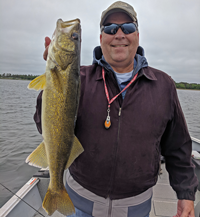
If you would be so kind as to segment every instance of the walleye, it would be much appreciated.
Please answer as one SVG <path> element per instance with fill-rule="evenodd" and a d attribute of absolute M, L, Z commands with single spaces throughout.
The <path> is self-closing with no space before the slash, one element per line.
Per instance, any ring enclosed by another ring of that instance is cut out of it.
<path fill-rule="evenodd" d="M 59 19 L 48 50 L 48 56 L 45 73 L 32 81 L 28 84 L 28 89 L 43 90 L 42 101 L 42 130 L 43 142 L 27 157 L 26 162 L 30 165 L 43 168 L 49 167 L 50 181 L 48 189 L 43 202 L 43 207 L 48 214 L 51 215 L 57 210 L 64 215 L 69 215 L 75 212 L 74 206 L 63 184 L 63 176 L 64 170 L 68 168 L 71 164 L 84 150 L 80 143 L 74 134 L 74 129 L 79 102 L 80 90 L 80 53 L 81 35 L 80 20 L 78 19 L 64 22 L 60 19 Z"/>

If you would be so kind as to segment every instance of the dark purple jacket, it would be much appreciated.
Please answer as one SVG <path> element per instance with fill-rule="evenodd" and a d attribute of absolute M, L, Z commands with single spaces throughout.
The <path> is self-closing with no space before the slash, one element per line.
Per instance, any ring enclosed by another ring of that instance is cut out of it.
<path fill-rule="evenodd" d="M 150 67 L 145 67 L 140 70 L 137 78 L 127 90 L 124 101 L 120 95 L 112 104 L 110 109 L 111 125 L 110 129 L 105 129 L 104 122 L 107 116 L 107 108 L 108 104 L 104 89 L 104 85 L 102 75 L 102 67 L 97 64 L 93 64 L 92 66 L 81 66 L 81 94 L 77 120 L 76 122 L 75 133 L 84 148 L 84 152 L 74 161 L 70 168 L 70 172 L 75 180 L 85 188 L 98 195 L 106 198 L 109 194 L 110 199 L 120 199 L 137 195 L 141 193 L 156 184 L 159 170 L 160 154 L 166 157 L 166 167 L 170 175 L 170 184 L 176 192 L 179 199 L 184 199 L 195 200 L 194 196 L 197 189 L 198 182 L 194 172 L 194 168 L 191 162 L 191 141 L 173 80 L 165 73 Z M 106 82 L 110 97 L 111 98 L 119 93 L 119 88 L 113 73 L 106 70 Z M 37 107 L 34 118 L 41 133 L 41 98 L 42 94 L 40 94 L 37 100 Z"/>

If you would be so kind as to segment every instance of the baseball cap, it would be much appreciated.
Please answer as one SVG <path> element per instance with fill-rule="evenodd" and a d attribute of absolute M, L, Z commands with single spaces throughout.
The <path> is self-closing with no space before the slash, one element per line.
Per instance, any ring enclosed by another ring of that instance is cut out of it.
<path fill-rule="evenodd" d="M 123 12 L 127 14 L 133 21 L 134 22 L 138 25 L 137 18 L 137 14 L 132 6 L 127 3 L 120 1 L 116 1 L 118 2 L 115 2 L 111 5 L 104 11 L 103 11 L 101 16 L 100 27 L 104 24 L 104 22 L 109 15 L 115 12 Z"/>

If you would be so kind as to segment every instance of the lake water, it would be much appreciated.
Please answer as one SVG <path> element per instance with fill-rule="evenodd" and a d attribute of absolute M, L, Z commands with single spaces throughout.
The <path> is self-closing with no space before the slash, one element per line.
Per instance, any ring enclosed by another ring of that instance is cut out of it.
<path fill-rule="evenodd" d="M 42 137 L 38 132 L 35 124 L 33 120 L 33 115 L 35 111 L 36 99 L 39 92 L 27 89 L 27 86 L 30 81 L 16 80 L 6 80 L 0 79 L 0 145 L 0 182 L 13 191 L 16 192 L 27 182 L 38 169 L 30 166 L 25 163 L 26 157 L 42 142 Z M 186 90 L 178 90 L 179 97 L 185 116 L 191 136 L 200 139 L 200 91 Z M 11 193 L 0 185 L 0 208 L 12 195 Z"/>

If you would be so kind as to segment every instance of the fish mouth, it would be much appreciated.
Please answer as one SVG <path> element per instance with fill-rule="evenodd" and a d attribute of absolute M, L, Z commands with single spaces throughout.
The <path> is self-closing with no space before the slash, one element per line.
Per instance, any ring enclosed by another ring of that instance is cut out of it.
<path fill-rule="evenodd" d="M 80 18 L 79 20 L 78 18 L 73 20 L 67 21 L 64 22 L 62 19 L 58 19 L 57 22 L 57 29 L 58 29 L 64 33 L 69 33 L 73 31 L 74 30 L 79 31 L 81 29 L 80 22 Z"/>
<path fill-rule="evenodd" d="M 65 22 L 61 19 L 58 19 L 57 24 L 59 25 L 60 24 L 62 28 L 65 28 L 76 25 L 76 24 L 80 24 L 80 19 L 77 18 L 77 19 L 66 21 Z"/>

